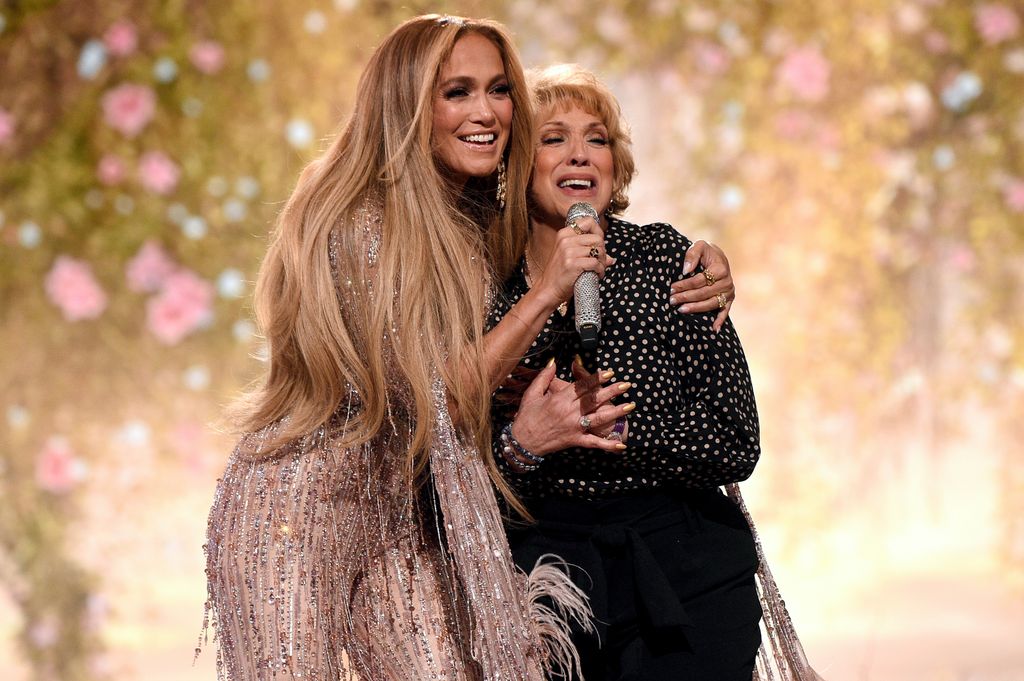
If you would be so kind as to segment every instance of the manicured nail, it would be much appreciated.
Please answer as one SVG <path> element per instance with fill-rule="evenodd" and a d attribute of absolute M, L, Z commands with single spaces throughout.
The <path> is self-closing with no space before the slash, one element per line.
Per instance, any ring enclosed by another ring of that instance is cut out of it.
<path fill-rule="evenodd" d="M 627 449 L 627 445 L 620 443 L 616 445 L 615 444 L 615 448 L 620 451 L 626 450 Z"/>
<path fill-rule="evenodd" d="M 631 402 L 623 408 L 623 412 L 625 413 L 629 413 L 635 409 L 636 408 L 636 404 L 635 402 Z"/>
<path fill-rule="evenodd" d="M 683 274 L 684 276 L 689 273 L 689 272 L 692 268 L 692 266 L 690 262 L 686 261 L 687 262 L 684 262 L 683 270 Z"/>
<path fill-rule="evenodd" d="M 614 371 L 610 370 L 606 371 L 601 374 L 601 379 L 603 380 L 607 380 L 611 379 L 614 375 Z"/>
<path fill-rule="evenodd" d="M 677 309 L 681 313 L 687 313 L 691 311 L 692 309 L 692 305 L 688 304 L 683 304 Z"/>
<path fill-rule="evenodd" d="M 555 358 L 553 357 L 552 357 L 547 364 L 545 368 L 548 368 L 552 366 L 555 362 Z"/>
<path fill-rule="evenodd" d="M 670 297 L 669 301 L 671 305 L 675 305 L 680 304 L 681 300 L 680 296 L 676 295 L 674 295 Z"/>
<path fill-rule="evenodd" d="M 583 363 L 581 358 L 579 354 L 576 354 L 574 358 L 574 364 L 580 367 L 583 367 Z"/>
<path fill-rule="evenodd" d="M 617 388 L 622 391 L 625 391 L 633 387 L 631 383 L 627 382 L 622 382 L 617 385 Z"/>

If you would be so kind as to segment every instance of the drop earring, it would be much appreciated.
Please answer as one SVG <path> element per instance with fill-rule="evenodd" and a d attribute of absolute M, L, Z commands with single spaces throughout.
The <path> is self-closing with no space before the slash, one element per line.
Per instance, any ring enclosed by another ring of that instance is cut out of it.
<path fill-rule="evenodd" d="M 506 173 L 506 167 L 504 159 L 503 157 L 499 162 L 497 169 L 497 177 L 496 200 L 500 210 L 504 210 L 506 203 L 507 182 Z"/>

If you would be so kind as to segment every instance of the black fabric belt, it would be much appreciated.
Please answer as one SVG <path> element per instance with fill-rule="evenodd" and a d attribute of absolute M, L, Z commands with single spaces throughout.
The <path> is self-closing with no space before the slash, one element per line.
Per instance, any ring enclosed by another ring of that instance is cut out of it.
<path fill-rule="evenodd" d="M 622 611 L 620 601 L 614 609 L 620 621 L 623 615 L 635 617 L 639 626 L 662 630 L 694 626 L 669 579 L 653 554 L 646 537 L 662 530 L 677 526 L 686 534 L 701 532 L 701 517 L 689 509 L 687 502 L 693 500 L 725 500 L 724 496 L 716 490 L 698 490 L 678 493 L 659 492 L 604 500 L 584 500 L 568 498 L 549 498 L 525 501 L 537 521 L 533 526 L 511 533 L 519 564 L 527 570 L 544 553 L 550 552 L 565 558 L 572 566 L 571 572 L 576 583 L 589 595 L 600 639 L 606 642 L 608 626 L 612 624 L 612 598 L 622 599 L 627 592 L 631 592 L 632 607 Z"/>

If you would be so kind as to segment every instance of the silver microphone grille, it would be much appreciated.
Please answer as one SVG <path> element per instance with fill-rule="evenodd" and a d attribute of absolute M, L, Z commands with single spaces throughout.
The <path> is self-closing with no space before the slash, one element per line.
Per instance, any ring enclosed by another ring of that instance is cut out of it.
<path fill-rule="evenodd" d="M 566 218 L 567 223 L 575 219 L 583 217 L 590 217 L 596 220 L 600 220 L 597 212 L 592 205 L 586 202 L 576 202 L 569 209 Z"/>

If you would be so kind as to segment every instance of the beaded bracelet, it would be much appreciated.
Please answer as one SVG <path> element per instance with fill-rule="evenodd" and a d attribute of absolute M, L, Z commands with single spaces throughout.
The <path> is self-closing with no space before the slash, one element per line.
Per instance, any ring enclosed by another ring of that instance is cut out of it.
<path fill-rule="evenodd" d="M 502 450 L 503 456 L 507 462 L 518 468 L 520 472 L 531 472 L 538 469 L 540 465 L 543 461 L 543 457 L 534 454 L 521 445 L 512 434 L 512 423 L 508 422 L 503 428 L 501 432 Z"/>

